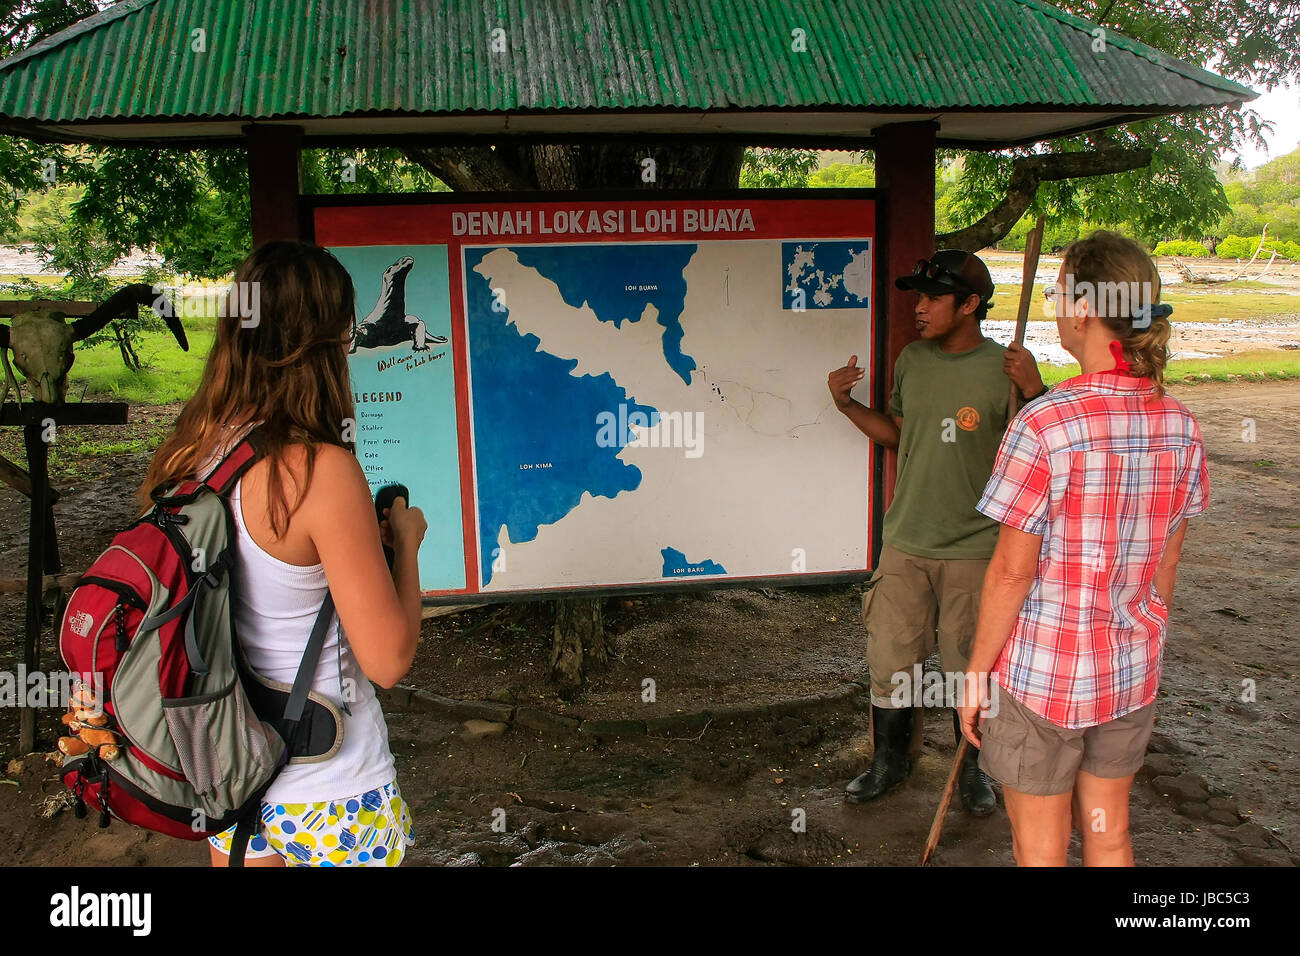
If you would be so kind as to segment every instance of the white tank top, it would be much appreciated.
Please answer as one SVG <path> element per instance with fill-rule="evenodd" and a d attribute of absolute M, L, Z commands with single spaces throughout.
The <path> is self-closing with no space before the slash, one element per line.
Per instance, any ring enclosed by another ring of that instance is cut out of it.
<path fill-rule="evenodd" d="M 235 566 L 239 585 L 232 604 L 237 633 L 250 666 L 263 676 L 292 685 L 314 623 L 328 589 L 322 565 L 298 566 L 281 561 L 261 549 L 249 534 L 242 511 L 240 480 L 229 495 L 238 535 Z M 285 765 L 264 799 L 270 803 L 316 803 L 360 794 L 395 781 L 395 767 L 383 713 L 370 682 L 358 664 L 336 617 L 328 632 L 311 689 L 342 708 L 341 686 L 357 698 L 347 702 L 350 714 L 344 712 L 344 738 L 338 753 L 324 762 Z"/>

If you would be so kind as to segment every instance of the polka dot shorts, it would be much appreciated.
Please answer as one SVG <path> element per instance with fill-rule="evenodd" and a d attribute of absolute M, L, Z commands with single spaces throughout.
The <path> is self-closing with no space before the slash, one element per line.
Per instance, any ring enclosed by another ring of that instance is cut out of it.
<path fill-rule="evenodd" d="M 246 853 L 247 858 L 282 856 L 287 866 L 399 866 L 407 847 L 415 844 L 410 813 L 394 782 L 353 797 L 320 803 L 280 804 L 263 803 L 260 831 L 251 838 Z M 233 827 L 208 839 L 212 846 L 228 856 L 235 831 Z"/>

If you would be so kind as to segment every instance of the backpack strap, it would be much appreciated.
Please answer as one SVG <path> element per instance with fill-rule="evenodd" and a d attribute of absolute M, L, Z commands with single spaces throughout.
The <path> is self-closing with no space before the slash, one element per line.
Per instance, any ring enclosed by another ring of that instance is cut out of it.
<path fill-rule="evenodd" d="M 151 498 L 157 505 L 170 506 L 181 506 L 193 502 L 201 490 L 205 488 L 223 496 L 228 495 L 235 483 L 261 456 L 260 424 L 252 428 L 221 460 L 202 480 L 191 479 L 178 484 L 171 495 L 164 494 L 165 487 L 155 488 L 151 493 Z"/>
<path fill-rule="evenodd" d="M 285 706 L 284 717 L 288 734 L 286 742 L 293 753 L 309 693 L 322 652 L 326 634 L 334 616 L 335 609 L 332 595 L 328 591 L 316 619 L 291 691 Z"/>
<path fill-rule="evenodd" d="M 204 588 L 214 588 L 219 585 L 221 575 L 227 571 L 232 563 L 229 550 L 222 552 L 203 575 L 194 581 L 186 595 L 165 611 L 144 618 L 138 628 L 139 633 L 159 628 L 182 614 L 190 611 Z M 189 665 L 195 673 L 206 674 L 208 670 L 199 650 L 194 625 L 195 614 L 190 613 L 186 620 L 184 635 L 184 646 Z"/>
<path fill-rule="evenodd" d="M 244 867 L 247 847 L 258 828 L 262 802 L 271 785 L 278 775 L 278 771 L 247 801 L 247 809 L 237 822 L 231 842 L 228 864 L 229 867 Z"/>
<path fill-rule="evenodd" d="M 239 819 L 232 837 L 228 866 L 233 868 L 238 867 L 244 867 L 245 854 L 249 843 L 255 831 L 256 823 L 260 811 L 261 797 L 252 802 L 253 808 Z"/>
<path fill-rule="evenodd" d="M 235 483 L 261 456 L 260 435 L 260 426 L 254 426 L 234 447 L 209 474 L 201 483 L 219 495 L 227 495 L 233 487 Z"/>
<path fill-rule="evenodd" d="M 287 723 L 286 756 L 294 751 L 309 693 L 322 652 L 326 634 L 333 619 L 335 610 L 332 595 L 327 593 L 315 622 L 285 707 L 284 718 Z M 230 867 L 243 867 L 247 847 L 257 829 L 262 799 L 279 773 L 278 769 L 274 776 L 249 804 L 249 809 L 238 821 L 232 840 L 229 863 Z"/>

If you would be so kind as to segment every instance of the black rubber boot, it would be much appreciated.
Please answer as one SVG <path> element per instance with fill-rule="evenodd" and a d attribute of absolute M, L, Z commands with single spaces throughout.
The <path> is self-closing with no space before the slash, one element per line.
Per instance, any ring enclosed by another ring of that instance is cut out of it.
<path fill-rule="evenodd" d="M 974 816 L 985 816 L 991 814 L 996 808 L 996 797 L 985 774 L 978 767 L 979 750 L 972 745 L 968 747 L 959 772 L 958 783 L 958 791 L 963 808 Z M 956 741 L 959 747 L 963 739 L 961 729 L 959 712 L 953 709 L 953 718 Z"/>
<path fill-rule="evenodd" d="M 910 751 L 913 723 L 913 708 L 888 709 L 872 705 L 874 753 L 870 768 L 847 785 L 845 795 L 850 802 L 860 803 L 874 800 L 905 779 L 910 773 Z"/>

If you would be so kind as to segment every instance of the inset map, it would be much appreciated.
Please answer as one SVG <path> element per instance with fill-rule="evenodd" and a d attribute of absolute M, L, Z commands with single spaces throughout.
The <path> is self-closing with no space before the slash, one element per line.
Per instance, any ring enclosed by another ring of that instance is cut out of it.
<path fill-rule="evenodd" d="M 811 310 L 869 308 L 872 285 L 871 253 L 871 240 L 782 241 L 783 307 L 789 310 Z"/>

